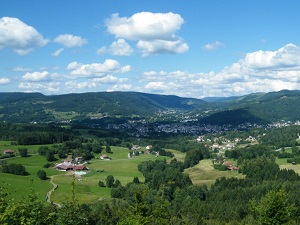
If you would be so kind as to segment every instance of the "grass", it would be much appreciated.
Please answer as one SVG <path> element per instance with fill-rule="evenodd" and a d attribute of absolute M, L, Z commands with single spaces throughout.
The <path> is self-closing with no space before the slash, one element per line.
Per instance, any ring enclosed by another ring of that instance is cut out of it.
<path fill-rule="evenodd" d="M 16 163 L 24 165 L 29 175 L 27 176 L 20 176 L 9 174 L 1 173 L 0 180 L 0 186 L 5 186 L 11 194 L 11 198 L 18 199 L 28 194 L 30 190 L 34 190 L 37 194 L 39 199 L 44 200 L 48 191 L 50 191 L 53 187 L 49 179 L 45 181 L 40 180 L 37 176 L 37 170 L 44 170 L 48 177 L 52 176 L 53 182 L 59 186 L 51 195 L 51 201 L 61 203 L 71 198 L 74 190 L 76 198 L 80 203 L 94 202 L 101 198 L 110 198 L 110 188 L 100 188 L 97 183 L 102 180 L 105 184 L 105 178 L 109 175 L 113 175 L 115 180 L 118 179 L 123 186 L 132 181 L 134 177 L 138 177 L 140 181 L 145 180 L 137 168 L 140 163 L 144 161 L 160 159 L 164 159 L 164 157 L 155 157 L 149 154 L 142 154 L 138 156 L 134 156 L 130 159 L 128 159 L 128 149 L 119 147 L 111 147 L 113 153 L 106 154 L 113 160 L 105 161 L 99 159 L 101 154 L 97 154 L 95 159 L 92 160 L 87 166 L 91 172 L 84 176 L 79 177 L 49 168 L 42 167 L 47 163 L 45 157 L 35 154 L 28 157 L 17 157 L 6 159 L 7 163 Z M 11 146 L 9 142 L 0 142 L 0 148 L 16 150 L 22 146 Z M 25 146 L 29 149 L 38 149 L 40 146 Z"/>
<path fill-rule="evenodd" d="M 202 185 L 204 184 L 208 186 L 209 187 L 214 183 L 216 179 L 223 177 L 232 177 L 241 178 L 245 177 L 241 174 L 235 171 L 221 171 L 214 169 L 211 160 L 206 159 L 208 160 L 201 160 L 200 163 L 193 167 L 185 170 L 185 173 L 189 174 L 190 177 L 193 183 L 194 184 L 198 185 Z"/>
<path fill-rule="evenodd" d="M 31 154 L 36 154 L 38 153 L 38 149 L 42 146 L 51 146 L 51 144 L 47 145 L 11 145 L 11 141 L 0 141 L 0 153 L 4 152 L 3 151 L 3 150 L 10 149 L 15 151 L 15 155 L 18 156 L 19 154 L 18 149 L 20 148 L 24 148 L 28 149 L 28 153 Z"/>
<path fill-rule="evenodd" d="M 144 161 L 160 159 L 164 159 L 164 157 L 155 157 L 149 154 L 142 154 L 138 156 L 134 156 L 128 160 L 128 149 L 124 148 L 111 146 L 113 153 L 107 154 L 112 160 L 106 161 L 100 160 L 100 154 L 95 155 L 95 159 L 91 160 L 87 166 L 90 170 L 89 174 L 79 177 L 63 172 L 57 171 L 52 168 L 43 168 L 43 165 L 47 163 L 46 158 L 36 154 L 25 158 L 18 157 L 7 159 L 7 163 L 19 163 L 25 166 L 26 170 L 31 175 L 25 176 L 20 176 L 9 174 L 1 173 L 0 180 L 0 186 L 5 186 L 11 194 L 11 198 L 18 199 L 23 197 L 28 194 L 30 190 L 34 190 L 37 194 L 39 199 L 45 200 L 46 193 L 52 189 L 52 185 L 49 179 L 45 181 L 40 180 L 37 176 L 37 171 L 41 169 L 46 171 L 48 177 L 52 176 L 53 182 L 59 186 L 52 194 L 51 200 L 58 203 L 61 203 L 71 198 L 74 190 L 76 199 L 81 203 L 95 202 L 101 199 L 110 198 L 110 189 L 105 187 L 99 187 L 97 182 L 102 181 L 105 183 L 106 176 L 112 175 L 124 185 L 132 181 L 134 177 L 138 177 L 140 181 L 145 181 L 142 175 L 138 170 L 137 166 Z M 214 169 L 211 160 L 201 160 L 199 164 L 191 168 L 187 169 L 183 172 L 188 173 L 194 185 L 201 185 L 205 184 L 209 187 L 214 183 L 216 179 L 223 177 L 232 177 L 243 178 L 243 175 L 234 171 L 219 171 Z M 300 165 L 287 164 L 286 159 L 276 159 L 281 168 L 292 169 L 300 174 Z M 0 141 L 0 149 L 17 149 L 22 146 L 11 146 L 9 142 Z M 169 149 L 179 161 L 184 161 L 186 154 L 173 150 Z M 30 149 L 30 153 L 35 152 L 40 146 L 25 146 Z M 167 158 L 168 162 L 171 159 Z"/>
<path fill-rule="evenodd" d="M 280 165 L 280 168 L 283 169 L 292 169 L 293 170 L 300 175 L 300 165 L 295 165 L 288 163 L 290 164 L 284 164 Z"/>

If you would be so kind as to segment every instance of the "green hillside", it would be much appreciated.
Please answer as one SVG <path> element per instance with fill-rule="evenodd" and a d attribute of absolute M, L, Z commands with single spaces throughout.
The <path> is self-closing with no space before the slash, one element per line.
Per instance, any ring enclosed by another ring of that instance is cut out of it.
<path fill-rule="evenodd" d="M 177 120 L 182 120 L 191 116 L 200 118 L 203 123 L 223 124 L 258 123 L 266 123 L 276 122 L 281 120 L 292 121 L 300 120 L 300 115 L 297 113 L 300 109 L 300 91 L 283 90 L 278 92 L 262 93 L 253 93 L 248 95 L 236 97 L 195 99 L 196 98 L 186 98 L 170 95 L 162 95 L 133 92 L 103 92 L 72 94 L 58 95 L 47 96 L 39 93 L 0 93 L 0 120 L 10 122 L 56 122 L 69 120 L 100 119 L 105 117 L 116 118 L 153 118 L 165 121 L 161 116 L 168 116 L 167 121 Z"/>
<path fill-rule="evenodd" d="M 134 92 L 98 92 L 96 93 L 91 93 L 73 94 L 46 96 L 38 93 L 0 93 L 0 118 L 5 121 L 14 122 L 42 122 L 57 121 L 73 119 L 81 119 L 93 117 L 113 116 L 130 117 L 145 117 L 152 116 L 156 111 L 172 109 L 181 110 L 190 110 L 209 104 L 202 100 L 190 98 L 181 98 L 176 96 L 158 95 Z"/>

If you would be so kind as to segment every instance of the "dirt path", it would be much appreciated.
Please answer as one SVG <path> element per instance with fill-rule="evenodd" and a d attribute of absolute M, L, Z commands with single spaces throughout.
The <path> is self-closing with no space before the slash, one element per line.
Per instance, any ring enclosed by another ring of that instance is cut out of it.
<path fill-rule="evenodd" d="M 50 182 L 53 186 L 53 188 L 47 193 L 46 197 L 46 201 L 50 203 L 52 203 L 58 206 L 59 207 L 61 207 L 61 204 L 52 202 L 51 200 L 51 196 L 52 192 L 54 192 L 58 187 L 58 185 L 53 182 L 53 180 L 55 176 L 60 176 L 58 175 L 52 175 L 54 176 L 50 176 Z"/>

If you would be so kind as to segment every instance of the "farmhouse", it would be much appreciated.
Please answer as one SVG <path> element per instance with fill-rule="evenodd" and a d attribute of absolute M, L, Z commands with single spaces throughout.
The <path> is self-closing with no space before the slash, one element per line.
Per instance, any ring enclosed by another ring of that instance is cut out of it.
<path fill-rule="evenodd" d="M 10 149 L 7 149 L 3 151 L 4 156 L 5 155 L 9 155 L 14 154 L 14 151 Z"/>
<path fill-rule="evenodd" d="M 152 149 L 153 146 L 151 145 L 147 145 L 146 148 L 148 150 Z"/>
<path fill-rule="evenodd" d="M 104 153 L 101 157 L 100 155 L 100 159 L 105 160 L 110 160 L 110 158 L 105 154 Z"/>
<path fill-rule="evenodd" d="M 238 167 L 233 165 L 230 161 L 226 161 L 223 163 L 227 168 L 228 170 L 233 171 L 238 171 Z"/>
<path fill-rule="evenodd" d="M 78 165 L 70 163 L 71 162 L 62 162 L 64 163 L 57 164 L 54 168 L 58 170 L 65 171 L 81 171 L 88 170 L 84 164 L 78 164 Z"/>

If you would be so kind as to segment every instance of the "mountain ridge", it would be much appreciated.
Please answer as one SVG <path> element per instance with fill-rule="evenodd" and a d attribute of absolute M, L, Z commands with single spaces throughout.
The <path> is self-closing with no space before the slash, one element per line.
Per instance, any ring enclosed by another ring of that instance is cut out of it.
<path fill-rule="evenodd" d="M 172 119 L 180 120 L 179 116 L 197 118 L 201 121 L 206 121 L 213 120 L 218 121 L 217 117 L 237 117 L 237 112 L 241 112 L 241 118 L 247 118 L 251 121 L 256 121 L 273 122 L 281 120 L 300 120 L 300 115 L 296 114 L 300 109 L 300 90 L 282 90 L 277 92 L 262 93 L 262 92 L 248 94 L 243 96 L 221 97 L 205 98 L 201 99 L 180 97 L 175 95 L 163 95 L 138 92 L 98 92 L 74 93 L 59 95 L 45 95 L 41 93 L 5 92 L 0 92 L 0 119 L 4 121 L 13 122 L 56 122 L 64 120 L 68 120 L 92 118 L 101 118 L 106 116 L 123 118 L 151 118 L 163 115 L 173 115 Z M 226 119 L 221 122 L 226 124 Z M 203 120 L 206 116 L 208 119 Z"/>

